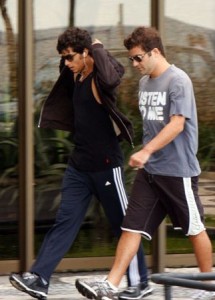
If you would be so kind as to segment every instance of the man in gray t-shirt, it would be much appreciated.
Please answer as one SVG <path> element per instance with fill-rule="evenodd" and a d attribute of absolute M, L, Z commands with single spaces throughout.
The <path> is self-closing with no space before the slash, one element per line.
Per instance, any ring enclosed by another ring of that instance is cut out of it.
<path fill-rule="evenodd" d="M 153 78 L 146 75 L 140 80 L 139 93 L 139 107 L 143 120 L 143 144 L 145 145 L 150 141 L 170 122 L 170 118 L 175 115 L 184 117 L 186 121 L 183 131 L 174 139 L 164 147 L 152 154 L 144 167 L 149 173 L 153 174 L 170 176 L 191 177 L 199 175 L 200 169 L 196 156 L 198 145 L 198 130 L 196 108 L 192 84 L 190 79 L 185 72 L 171 64 L 160 76 Z"/>
<path fill-rule="evenodd" d="M 85 283 L 77 280 L 76 286 L 81 291 L 85 291 L 89 298 L 100 299 L 105 295 L 105 299 L 116 299 L 117 289 L 129 263 L 136 252 L 142 236 L 150 240 L 158 227 L 168 214 L 175 229 L 180 228 L 191 241 L 198 265 L 201 272 L 211 272 L 212 266 L 212 247 L 203 222 L 203 208 L 198 195 L 198 176 L 201 170 L 196 156 L 198 145 L 198 130 L 195 98 L 191 81 L 186 73 L 174 65 L 170 65 L 166 59 L 161 39 L 157 31 L 153 28 L 139 27 L 134 30 L 123 43 L 128 50 L 130 59 L 133 65 L 143 75 L 139 87 L 139 107 L 143 120 L 143 148 L 130 156 L 129 166 L 139 169 L 134 182 L 127 210 L 122 226 L 122 234 L 117 247 L 114 264 L 106 280 L 102 282 Z M 118 294 L 118 299 L 140 299 L 140 293 L 137 289 L 135 297 L 133 291 L 126 290 Z M 200 299 L 198 294 L 192 299 Z"/>

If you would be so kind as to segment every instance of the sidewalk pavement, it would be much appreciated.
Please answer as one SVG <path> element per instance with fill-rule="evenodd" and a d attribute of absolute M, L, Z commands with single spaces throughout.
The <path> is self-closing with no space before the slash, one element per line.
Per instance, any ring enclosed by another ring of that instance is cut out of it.
<path fill-rule="evenodd" d="M 101 279 L 109 272 L 90 272 L 68 273 L 54 273 L 51 280 L 50 285 L 49 291 L 48 300 L 54 299 L 63 300 L 87 300 L 79 294 L 74 285 L 76 279 L 79 278 L 87 280 L 92 280 Z M 8 276 L 0 276 L 0 300 L 28 300 L 35 299 L 28 295 L 17 290 L 11 285 L 8 279 Z M 192 299 L 192 294 L 198 290 L 180 287 L 172 287 L 172 293 L 171 291 L 172 300 L 185 300 Z M 152 282 L 149 284 L 154 288 L 153 294 L 143 299 L 152 300 L 161 300 L 165 299 L 164 289 L 162 285 L 156 284 Z M 185 273 L 198 273 L 198 268 L 182 268 L 174 269 L 166 268 L 164 272 Z M 126 281 L 125 276 L 121 283 L 120 288 L 126 288 Z"/>

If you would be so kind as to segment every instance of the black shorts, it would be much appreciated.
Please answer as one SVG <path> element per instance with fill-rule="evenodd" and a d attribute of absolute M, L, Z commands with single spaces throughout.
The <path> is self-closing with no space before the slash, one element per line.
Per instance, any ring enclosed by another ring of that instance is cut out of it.
<path fill-rule="evenodd" d="M 137 173 L 133 186 L 127 210 L 122 225 L 122 230 L 141 233 L 145 238 L 151 240 L 152 236 L 160 224 L 168 214 L 175 229 L 182 229 L 185 235 L 196 235 L 204 230 L 203 217 L 204 215 L 203 208 L 198 195 L 198 176 L 189 178 L 175 177 L 155 175 L 148 174 L 144 169 L 140 169 Z"/>

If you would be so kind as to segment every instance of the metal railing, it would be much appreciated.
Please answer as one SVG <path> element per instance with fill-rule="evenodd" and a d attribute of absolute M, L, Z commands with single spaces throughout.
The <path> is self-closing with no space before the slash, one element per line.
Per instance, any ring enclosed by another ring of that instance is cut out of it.
<path fill-rule="evenodd" d="M 158 284 L 163 284 L 164 288 L 165 300 L 171 300 L 171 296 L 172 286 L 181 286 L 181 287 L 197 289 L 211 291 L 215 291 L 215 284 L 209 283 L 205 283 L 202 281 L 206 281 L 215 280 L 215 273 L 211 272 L 209 273 L 200 273 L 196 274 L 196 273 L 187 274 L 179 273 L 181 274 L 173 273 L 162 273 L 152 274 L 151 277 L 151 281 Z"/>

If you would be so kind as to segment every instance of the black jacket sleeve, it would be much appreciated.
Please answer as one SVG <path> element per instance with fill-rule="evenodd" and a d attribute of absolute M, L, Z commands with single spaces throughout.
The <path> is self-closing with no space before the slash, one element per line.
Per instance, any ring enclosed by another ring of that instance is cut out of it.
<path fill-rule="evenodd" d="M 95 68 L 97 75 L 98 80 L 101 88 L 106 89 L 104 90 L 114 89 L 120 84 L 122 76 L 124 75 L 124 68 L 108 51 L 104 49 L 103 45 L 98 43 L 99 44 L 94 44 L 92 47 L 92 55 L 94 60 Z"/>

